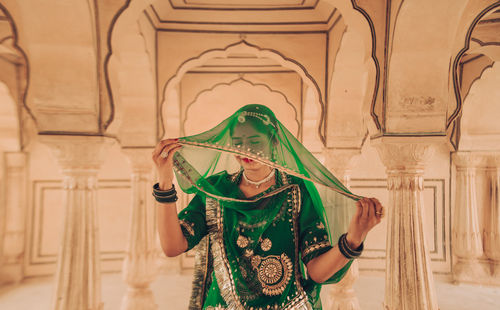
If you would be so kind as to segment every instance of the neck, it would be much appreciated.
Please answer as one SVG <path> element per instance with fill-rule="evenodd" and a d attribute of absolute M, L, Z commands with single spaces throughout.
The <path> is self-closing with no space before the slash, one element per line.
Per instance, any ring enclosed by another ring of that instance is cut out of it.
<path fill-rule="evenodd" d="M 246 176 L 249 180 L 257 182 L 267 177 L 271 171 L 273 169 L 267 166 L 263 166 L 256 169 L 245 169 L 244 172 Z"/>

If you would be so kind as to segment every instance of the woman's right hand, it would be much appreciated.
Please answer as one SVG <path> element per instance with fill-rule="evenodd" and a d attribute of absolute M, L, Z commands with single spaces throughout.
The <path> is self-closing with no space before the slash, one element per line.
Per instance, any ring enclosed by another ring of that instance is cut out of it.
<path fill-rule="evenodd" d="M 166 139 L 160 141 L 155 148 L 152 154 L 152 158 L 155 163 L 158 172 L 159 182 L 159 186 L 160 190 L 167 190 L 172 187 L 173 177 L 173 156 L 182 146 L 177 143 L 178 139 Z"/>

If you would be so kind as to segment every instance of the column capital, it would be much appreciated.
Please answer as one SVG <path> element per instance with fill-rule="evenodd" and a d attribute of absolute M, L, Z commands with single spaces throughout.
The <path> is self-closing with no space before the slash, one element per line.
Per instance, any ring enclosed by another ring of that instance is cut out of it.
<path fill-rule="evenodd" d="M 107 148 L 115 141 L 111 138 L 103 136 L 51 135 L 38 135 L 41 142 L 50 147 L 62 169 L 64 175 L 67 171 L 78 170 L 93 171 L 97 172 L 103 161 Z"/>
<path fill-rule="evenodd" d="M 6 166 L 16 168 L 20 167 L 24 168 L 26 165 L 27 155 L 26 153 L 21 151 L 22 152 L 7 152 L 3 153 L 5 154 Z"/>
<path fill-rule="evenodd" d="M 445 140 L 440 137 L 381 137 L 372 140 L 372 144 L 377 148 L 382 161 L 388 170 L 394 170 L 411 171 L 423 173 L 423 170 L 427 162 L 433 155 L 435 146 L 444 142 Z"/>
<path fill-rule="evenodd" d="M 488 166 L 492 167 L 490 168 L 495 168 L 500 169 L 500 152 L 495 152 L 488 155 Z"/>
<path fill-rule="evenodd" d="M 153 166 L 152 153 L 155 147 L 122 147 L 122 151 L 126 156 L 131 166 L 133 171 L 150 172 Z"/>
<path fill-rule="evenodd" d="M 334 174 L 338 177 L 342 177 L 354 168 L 361 153 L 361 148 L 324 148 L 323 152 L 325 157 L 325 164 L 327 168 L 332 169 Z"/>
<path fill-rule="evenodd" d="M 452 158 L 453 162 L 457 167 L 470 168 L 475 168 L 482 165 L 486 163 L 488 158 L 487 158 L 486 154 L 478 152 L 457 151 L 459 152 L 456 152 L 452 153 Z"/>

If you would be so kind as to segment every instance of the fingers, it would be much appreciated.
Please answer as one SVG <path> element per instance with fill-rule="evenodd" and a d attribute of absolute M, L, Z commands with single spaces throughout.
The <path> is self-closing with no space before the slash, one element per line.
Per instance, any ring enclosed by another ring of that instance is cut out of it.
<path fill-rule="evenodd" d="M 177 139 L 164 139 L 166 140 L 161 140 L 156 146 L 152 153 L 153 157 L 154 158 L 160 155 L 162 151 L 166 146 L 176 142 L 179 140 Z"/>
<path fill-rule="evenodd" d="M 173 159 L 174 154 L 181 148 L 182 148 L 182 145 L 177 144 L 172 148 L 170 148 L 167 154 L 166 161 L 172 161 Z M 162 151 L 165 152 L 165 151 L 166 150 Z"/>
<path fill-rule="evenodd" d="M 374 201 L 375 207 L 375 213 L 376 217 L 380 220 L 385 216 L 385 210 L 381 203 L 376 198 L 372 198 L 373 203 Z"/>
<path fill-rule="evenodd" d="M 358 208 L 356 215 L 357 217 L 360 212 L 359 218 L 363 220 L 368 221 L 374 219 L 376 219 L 377 224 L 383 217 L 385 212 L 384 208 L 380 202 L 375 198 L 363 198 L 357 202 Z"/>
<path fill-rule="evenodd" d="M 363 207 L 361 203 L 361 200 L 358 200 L 356 203 L 357 208 L 356 211 L 355 215 L 353 216 L 356 218 L 360 218 L 362 215 Z"/>
<path fill-rule="evenodd" d="M 366 220 L 368 219 L 370 213 L 370 209 L 369 211 L 371 205 L 368 198 L 362 198 L 359 202 L 361 205 L 361 210 L 362 208 L 361 215 L 361 219 Z"/>
<path fill-rule="evenodd" d="M 158 163 L 158 162 L 163 160 L 167 158 L 169 153 L 175 148 L 182 146 L 180 144 L 176 143 L 177 139 L 167 139 L 159 142 L 155 148 L 155 149 L 152 154 L 152 160 Z"/>

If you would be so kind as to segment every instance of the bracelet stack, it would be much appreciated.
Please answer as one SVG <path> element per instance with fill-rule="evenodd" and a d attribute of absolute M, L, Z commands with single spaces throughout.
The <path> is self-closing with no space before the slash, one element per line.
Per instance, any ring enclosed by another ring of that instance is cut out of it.
<path fill-rule="evenodd" d="M 172 183 L 172 188 L 168 190 L 160 190 L 159 187 L 159 183 L 156 183 L 153 187 L 153 193 L 152 193 L 157 202 L 162 203 L 169 203 L 176 202 L 178 199 L 177 193 L 175 189 L 175 187 Z"/>
<path fill-rule="evenodd" d="M 348 233 L 343 233 L 339 238 L 338 243 L 338 247 L 343 256 L 347 258 L 348 259 L 353 259 L 358 258 L 361 254 L 364 248 L 364 244 L 362 242 L 361 244 L 358 248 L 354 250 L 349 247 L 346 237 Z"/>

